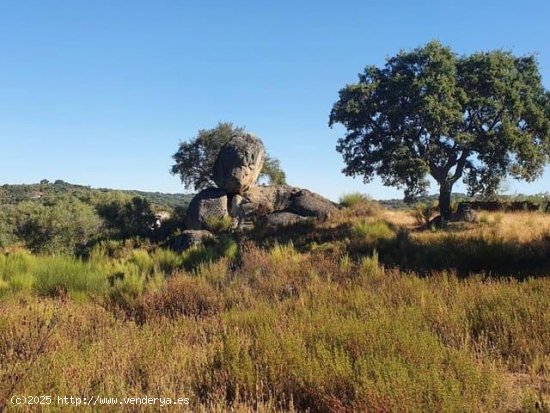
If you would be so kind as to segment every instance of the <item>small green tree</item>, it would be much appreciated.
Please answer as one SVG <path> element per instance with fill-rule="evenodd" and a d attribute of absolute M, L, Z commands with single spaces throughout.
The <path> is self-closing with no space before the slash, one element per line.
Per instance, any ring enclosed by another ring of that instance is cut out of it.
<path fill-rule="evenodd" d="M 13 212 L 14 208 L 11 206 L 8 207 L 3 205 L 0 209 L 0 248 L 4 248 L 9 246 L 17 242 L 17 238 L 15 234 L 15 221 Z"/>
<path fill-rule="evenodd" d="M 267 179 L 268 183 L 274 185 L 282 185 L 286 184 L 286 175 L 282 168 L 278 159 L 274 158 L 267 154 L 265 158 L 264 163 L 260 177 L 260 179 Z"/>
<path fill-rule="evenodd" d="M 359 77 L 359 82 L 345 87 L 339 93 L 339 99 L 332 108 L 329 125 L 342 124 L 348 132 L 338 141 L 337 150 L 342 154 L 346 165 L 343 171 L 348 176 L 363 176 L 366 183 L 378 174 L 384 184 L 405 188 L 405 200 L 411 200 L 425 192 L 429 183 L 426 177 L 431 176 L 439 186 L 439 206 L 441 215 L 447 219 L 451 211 L 451 193 L 454 184 L 462 178 L 469 188 L 470 194 L 482 193 L 487 195 L 495 192 L 506 175 L 530 181 L 539 177 L 550 157 L 550 94 L 544 89 L 536 60 L 533 56 L 517 57 L 506 51 L 479 52 L 468 56 L 458 56 L 449 48 L 433 40 L 425 46 L 408 52 L 403 51 L 387 60 L 384 67 L 368 66 Z"/>
<path fill-rule="evenodd" d="M 79 247 L 83 247 L 97 235 L 101 222 L 93 207 L 77 200 L 61 199 L 52 204 L 43 204 L 30 201 L 19 204 L 15 213 L 16 225 L 15 231 L 17 236 L 25 242 L 26 246 L 35 252 L 46 253 L 59 253 L 72 254 L 76 252 Z"/>
<path fill-rule="evenodd" d="M 178 175 L 186 188 L 192 188 L 198 191 L 215 185 L 211 177 L 213 167 L 217 156 L 222 146 L 230 140 L 233 136 L 244 132 L 244 128 L 234 126 L 232 123 L 224 122 L 220 122 L 215 128 L 199 130 L 197 136 L 188 141 L 179 143 L 178 151 L 172 156 L 175 162 L 170 171 L 174 175 Z M 282 184 L 286 183 L 286 177 L 284 172 L 281 168 L 279 161 L 267 154 L 260 177 L 260 179 L 267 179 L 270 184 Z"/>
<path fill-rule="evenodd" d="M 135 196 L 130 200 L 124 201 L 121 199 L 112 201 L 105 204 L 98 205 L 97 209 L 99 214 L 104 221 L 107 228 L 111 233 L 108 235 L 120 238 L 143 237 L 149 237 L 152 233 L 156 221 L 156 217 L 151 205 L 147 199 Z"/>

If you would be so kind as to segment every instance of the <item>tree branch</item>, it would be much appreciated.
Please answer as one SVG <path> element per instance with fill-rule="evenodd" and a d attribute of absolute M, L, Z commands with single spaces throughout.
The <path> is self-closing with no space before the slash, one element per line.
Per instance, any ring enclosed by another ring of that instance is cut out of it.
<path fill-rule="evenodd" d="M 467 161 L 467 159 L 470 154 L 469 150 L 463 150 L 463 151 L 460 157 L 457 162 L 457 166 L 455 172 L 452 177 L 450 181 L 454 184 L 462 175 Z"/>

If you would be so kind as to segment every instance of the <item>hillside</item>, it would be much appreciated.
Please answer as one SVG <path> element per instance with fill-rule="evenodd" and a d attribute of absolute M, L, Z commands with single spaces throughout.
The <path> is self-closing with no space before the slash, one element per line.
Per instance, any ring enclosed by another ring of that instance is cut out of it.
<path fill-rule="evenodd" d="M 44 180 L 40 183 L 29 184 L 3 185 L 0 188 L 0 205 L 5 204 L 9 204 L 13 205 L 24 201 L 46 199 L 51 200 L 62 197 L 73 197 L 87 203 L 95 204 L 106 195 L 117 195 L 129 198 L 138 196 L 144 198 L 151 203 L 155 210 L 171 210 L 178 206 L 182 207 L 186 207 L 192 198 L 191 194 L 174 194 L 155 192 L 148 192 L 133 190 L 123 190 L 100 188 L 92 188 L 88 186 L 73 184 L 61 180 L 57 180 L 52 183 Z"/>
<path fill-rule="evenodd" d="M 184 214 L 191 196 L 182 194 L 167 194 L 125 190 L 97 189 L 68 183 L 59 180 L 53 183 L 43 181 L 37 184 L 19 185 L 4 185 L 0 187 L 0 249 L 21 246 L 37 253 L 54 253 L 85 254 L 93 245 L 104 240 L 136 238 L 152 240 L 160 242 L 182 226 Z"/>

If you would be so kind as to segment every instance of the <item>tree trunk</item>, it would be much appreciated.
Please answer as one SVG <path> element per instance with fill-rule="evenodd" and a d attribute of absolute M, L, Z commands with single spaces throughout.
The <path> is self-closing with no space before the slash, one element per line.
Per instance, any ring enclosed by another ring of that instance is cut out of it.
<path fill-rule="evenodd" d="M 448 220 L 451 215 L 451 196 L 452 186 L 447 183 L 440 183 L 439 204 L 439 208 L 441 216 L 444 220 Z"/>

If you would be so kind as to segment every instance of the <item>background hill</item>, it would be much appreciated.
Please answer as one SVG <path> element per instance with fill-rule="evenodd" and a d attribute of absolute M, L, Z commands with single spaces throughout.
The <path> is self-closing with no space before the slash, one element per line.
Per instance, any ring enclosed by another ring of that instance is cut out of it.
<path fill-rule="evenodd" d="M 106 240 L 119 240 L 132 238 L 147 239 L 159 242 L 182 227 L 184 213 L 192 196 L 184 194 L 169 194 L 122 190 L 104 189 L 95 189 L 87 186 L 71 184 L 60 180 L 52 182 L 45 180 L 35 184 L 5 185 L 0 187 L 0 249 L 22 246 L 34 252 L 47 253 L 84 253 L 97 243 Z"/>
<path fill-rule="evenodd" d="M 60 180 L 53 182 L 54 183 L 44 180 L 39 183 L 10 185 L 8 184 L 0 186 L 0 205 L 10 204 L 13 205 L 26 201 L 33 200 L 52 200 L 56 198 L 60 198 L 73 197 L 83 202 L 96 205 L 104 200 L 117 196 L 123 198 L 141 197 L 145 199 L 150 203 L 154 210 L 172 210 L 177 207 L 186 207 L 192 198 L 192 194 L 177 194 L 154 192 L 148 192 L 133 190 L 122 190 L 102 188 L 92 188 L 88 186 L 73 184 Z"/>

